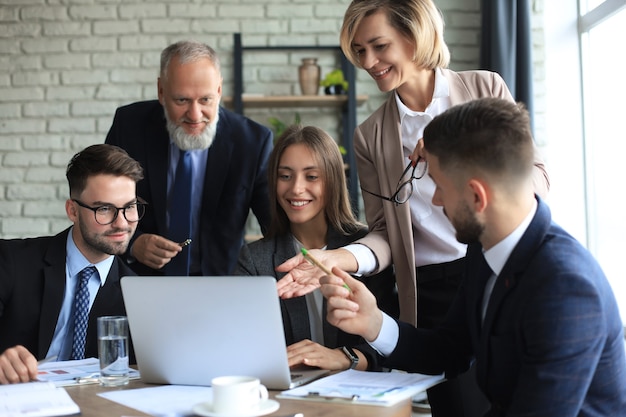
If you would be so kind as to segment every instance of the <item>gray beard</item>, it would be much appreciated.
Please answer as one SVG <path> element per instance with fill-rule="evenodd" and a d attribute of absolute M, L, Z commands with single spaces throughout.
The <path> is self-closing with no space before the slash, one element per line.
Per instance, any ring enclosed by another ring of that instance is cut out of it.
<path fill-rule="evenodd" d="M 165 112 L 166 124 L 170 136 L 178 148 L 184 151 L 191 150 L 208 149 L 212 143 L 213 139 L 215 138 L 217 126 L 219 119 L 219 108 L 215 117 L 205 128 L 199 135 L 191 135 L 186 133 L 182 127 L 175 124 L 170 118 L 166 110 Z"/>

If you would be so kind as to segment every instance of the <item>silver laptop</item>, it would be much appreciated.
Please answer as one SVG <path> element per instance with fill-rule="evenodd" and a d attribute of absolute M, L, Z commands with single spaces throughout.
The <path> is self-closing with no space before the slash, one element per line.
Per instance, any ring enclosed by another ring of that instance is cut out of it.
<path fill-rule="evenodd" d="M 178 277 L 165 277 L 127 276 L 120 280 L 138 367 L 143 381 L 153 383 L 209 386 L 212 378 L 224 375 L 246 375 L 258 377 L 268 389 L 287 389 L 307 383 L 329 373 L 316 368 L 289 370 L 281 312 L 274 277 L 264 276 Z"/>

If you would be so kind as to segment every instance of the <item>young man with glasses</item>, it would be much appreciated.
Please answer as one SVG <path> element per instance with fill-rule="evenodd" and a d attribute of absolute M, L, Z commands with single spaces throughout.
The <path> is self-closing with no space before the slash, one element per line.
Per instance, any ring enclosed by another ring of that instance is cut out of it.
<path fill-rule="evenodd" d="M 119 281 L 122 276 L 134 274 L 118 256 L 124 253 L 145 210 L 145 205 L 136 194 L 136 183 L 143 178 L 143 168 L 122 149 L 111 145 L 99 144 L 91 146 L 76 154 L 68 164 L 66 175 L 69 185 L 70 196 L 65 205 L 67 216 L 74 225 L 55 236 L 0 241 L 0 353 L 0 384 L 31 381 L 37 377 L 37 360 L 48 358 L 63 360 L 97 357 L 96 317 L 107 315 L 126 315 Z"/>

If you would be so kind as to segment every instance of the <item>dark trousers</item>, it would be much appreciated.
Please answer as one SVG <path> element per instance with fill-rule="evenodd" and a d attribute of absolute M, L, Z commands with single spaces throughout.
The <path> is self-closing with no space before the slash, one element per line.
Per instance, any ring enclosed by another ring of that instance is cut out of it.
<path fill-rule="evenodd" d="M 441 323 L 444 319 L 461 283 L 464 269 L 464 258 L 458 260 L 441 264 L 423 266 L 417 268 L 417 284 L 418 300 L 417 317 L 418 327 L 427 328 L 432 328 Z M 437 385 L 427 391 L 432 417 L 483 417 L 489 408 L 489 402 L 477 386 L 474 365 L 468 371 L 457 377 Z"/>

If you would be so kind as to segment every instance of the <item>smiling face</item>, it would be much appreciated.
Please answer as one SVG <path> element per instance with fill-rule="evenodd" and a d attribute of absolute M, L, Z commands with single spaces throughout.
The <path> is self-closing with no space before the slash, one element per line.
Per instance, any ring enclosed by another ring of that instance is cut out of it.
<path fill-rule="evenodd" d="M 326 229 L 325 208 L 325 190 L 323 172 L 313 152 L 304 144 L 293 144 L 286 148 L 279 159 L 276 192 L 278 203 L 285 212 L 290 222 L 292 227 L 317 225 Z"/>
<path fill-rule="evenodd" d="M 380 91 L 387 92 L 398 88 L 414 76 L 418 70 L 413 58 L 415 49 L 412 43 L 398 31 L 389 24 L 386 14 L 381 11 L 363 18 L 354 35 L 352 47 L 357 53 L 360 65 L 365 69 L 376 82 Z"/>
<path fill-rule="evenodd" d="M 81 252 L 90 262 L 95 263 L 102 261 L 111 255 L 121 255 L 125 252 L 137 226 L 137 222 L 131 223 L 127 222 L 121 210 L 113 223 L 106 225 L 101 225 L 95 221 L 94 211 L 80 206 L 69 198 L 66 203 L 66 211 L 69 219 L 74 223 L 73 236 L 74 241 Z M 91 207 L 107 205 L 118 207 L 124 207 L 137 201 L 136 194 L 136 182 L 128 177 L 103 174 L 88 177 L 85 188 L 80 195 L 72 197 Z"/>
<path fill-rule="evenodd" d="M 179 62 L 178 58 L 174 58 L 169 64 L 166 77 L 158 79 L 158 90 L 159 100 L 164 108 L 170 134 L 180 149 L 200 149 L 207 148 L 213 139 L 217 123 L 219 107 L 222 91 L 222 77 L 215 65 L 207 58 L 203 58 L 183 64 Z"/>

